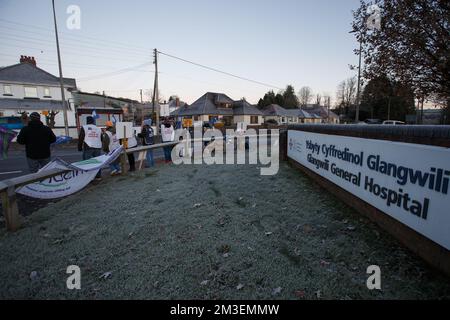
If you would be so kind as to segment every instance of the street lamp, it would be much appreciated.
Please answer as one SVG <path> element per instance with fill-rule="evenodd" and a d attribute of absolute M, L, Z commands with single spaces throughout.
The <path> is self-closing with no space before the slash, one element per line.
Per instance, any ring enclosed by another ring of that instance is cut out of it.
<path fill-rule="evenodd" d="M 362 48 L 362 41 L 360 36 L 359 43 L 359 50 L 358 54 L 359 58 L 358 75 L 357 86 L 356 107 L 355 122 L 358 123 L 359 121 L 360 98 L 360 93 L 361 73 L 361 68 Z M 349 33 L 355 33 L 358 31 L 352 30 L 354 31 L 350 31 Z"/>

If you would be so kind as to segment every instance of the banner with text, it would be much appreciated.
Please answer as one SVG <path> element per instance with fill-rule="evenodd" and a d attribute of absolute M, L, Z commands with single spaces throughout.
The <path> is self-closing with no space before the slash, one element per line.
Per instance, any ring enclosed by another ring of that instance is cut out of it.
<path fill-rule="evenodd" d="M 369 139 L 322 134 L 293 130 L 288 130 L 288 157 L 327 179 L 349 192 L 444 247 L 450 250 L 450 201 L 449 192 L 450 170 L 450 149 L 442 147 Z"/>
<path fill-rule="evenodd" d="M 51 169 L 72 170 L 38 182 L 32 183 L 17 189 L 16 192 L 20 194 L 35 198 L 48 199 L 60 198 L 77 192 L 85 187 L 93 180 L 100 169 L 107 166 L 117 159 L 117 158 L 124 149 L 121 147 L 108 154 L 74 163 L 69 164 L 60 159 L 55 159 L 42 168 L 39 172 Z"/>

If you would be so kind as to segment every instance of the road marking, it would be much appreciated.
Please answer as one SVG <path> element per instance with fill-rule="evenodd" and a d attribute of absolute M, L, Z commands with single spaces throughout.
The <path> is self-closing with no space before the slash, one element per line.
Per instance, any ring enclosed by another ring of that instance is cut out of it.
<path fill-rule="evenodd" d="M 13 174 L 17 173 L 21 173 L 23 171 L 12 171 L 10 172 L 0 172 L 0 175 Z"/>

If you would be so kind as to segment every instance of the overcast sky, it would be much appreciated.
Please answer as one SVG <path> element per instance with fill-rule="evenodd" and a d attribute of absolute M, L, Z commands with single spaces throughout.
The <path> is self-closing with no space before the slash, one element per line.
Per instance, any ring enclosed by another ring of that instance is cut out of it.
<path fill-rule="evenodd" d="M 135 67 L 152 61 L 152 48 L 189 60 L 281 88 L 291 83 L 297 91 L 303 86 L 310 86 L 314 92 L 328 93 L 334 98 L 337 85 L 342 80 L 355 74 L 347 65 L 358 63 L 353 51 L 357 46 L 355 38 L 347 32 L 351 29 L 352 11 L 358 7 L 359 0 L 280 0 L 274 1 L 260 0 L 160 1 L 56 0 L 64 76 L 76 78 L 78 87 L 85 91 L 104 91 L 110 95 L 139 99 L 139 89 L 147 90 L 153 87 L 154 67 L 151 63 L 140 67 Z M 17 63 L 21 54 L 35 56 L 38 66 L 58 76 L 56 53 L 54 41 L 51 0 L 0 0 L 0 67 Z M 243 97 L 255 104 L 271 87 L 255 84 L 210 71 L 164 56 L 159 55 L 160 78 L 159 83 L 161 94 L 166 98 L 175 93 L 189 104 L 207 91 L 223 92 L 235 99 Z M 66 12 L 68 5 L 78 5 L 81 10 L 81 30 L 69 30 L 65 21 L 70 17 Z M 129 67 L 134 68 L 127 72 L 110 73 Z"/>

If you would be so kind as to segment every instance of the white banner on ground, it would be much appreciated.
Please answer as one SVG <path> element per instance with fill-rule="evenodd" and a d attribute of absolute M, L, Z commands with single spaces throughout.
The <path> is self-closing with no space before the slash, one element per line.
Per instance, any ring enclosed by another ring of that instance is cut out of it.
<path fill-rule="evenodd" d="M 450 152 L 449 148 L 381 140 L 358 138 L 289 130 L 288 135 L 288 156 L 299 163 L 399 221 L 446 248 L 450 250 Z"/>
<path fill-rule="evenodd" d="M 73 169 L 73 170 L 53 177 L 18 188 L 16 192 L 23 195 L 35 198 L 46 199 L 51 199 L 63 197 L 78 192 L 90 183 L 95 177 L 100 169 L 107 166 L 117 159 L 117 158 L 124 149 L 121 147 L 107 154 L 75 163 L 69 164 L 60 159 L 55 159 L 40 170 L 40 172 L 51 169 Z"/>

